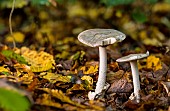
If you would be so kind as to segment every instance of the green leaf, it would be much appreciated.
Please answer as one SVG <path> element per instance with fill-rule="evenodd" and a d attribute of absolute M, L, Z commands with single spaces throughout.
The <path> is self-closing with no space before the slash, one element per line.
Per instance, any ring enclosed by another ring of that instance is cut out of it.
<path fill-rule="evenodd" d="M 5 89 L 4 88 L 0 88 L 0 107 L 8 111 L 28 111 L 29 107 L 30 107 L 30 103 L 29 103 L 28 99 L 27 99 L 22 95 L 14 91 Z"/>
<path fill-rule="evenodd" d="M 2 71 L 4 72 L 2 72 L 3 74 L 8 76 L 9 74 L 9 72 Z"/>
<path fill-rule="evenodd" d="M 0 0 L 0 8 L 12 8 L 13 0 Z M 15 3 L 15 8 L 22 8 L 28 4 L 28 0 L 16 0 Z M 36 1 L 37 0 L 35 0 L 35 1 Z"/>
<path fill-rule="evenodd" d="M 157 0 L 144 0 L 144 2 L 149 4 L 153 4 L 159 1 Z"/>
<path fill-rule="evenodd" d="M 18 61 L 19 63 L 23 64 L 27 64 L 27 63 L 24 58 L 25 57 L 20 56 L 22 55 L 17 54 L 11 50 L 4 50 L 1 52 L 6 58 L 10 59 L 14 59 Z"/>
<path fill-rule="evenodd" d="M 164 0 L 166 4 L 167 3 L 170 3 L 170 0 Z"/>
<path fill-rule="evenodd" d="M 134 0 L 100 0 L 101 3 L 103 3 L 108 6 L 114 6 L 121 5 L 125 5 L 130 4 L 134 2 Z"/>
<path fill-rule="evenodd" d="M 137 22 L 142 23 L 146 22 L 148 19 L 146 15 L 144 15 L 146 14 L 140 11 L 134 11 L 132 14 L 132 18 Z"/>
<path fill-rule="evenodd" d="M 31 4 L 36 6 L 39 5 L 49 5 L 49 1 L 47 0 L 31 0 Z"/>

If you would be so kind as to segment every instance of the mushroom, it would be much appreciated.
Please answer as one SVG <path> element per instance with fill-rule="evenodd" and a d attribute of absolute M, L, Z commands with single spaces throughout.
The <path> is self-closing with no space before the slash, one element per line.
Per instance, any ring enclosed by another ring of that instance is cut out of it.
<path fill-rule="evenodd" d="M 100 59 L 99 66 L 99 73 L 98 80 L 96 84 L 96 87 L 95 92 L 91 92 L 91 90 L 88 94 L 88 98 L 91 100 L 93 100 L 97 94 L 101 93 L 104 87 L 106 80 L 107 64 L 107 57 L 106 46 L 111 45 L 109 44 L 114 44 L 116 42 L 120 42 L 126 38 L 125 34 L 123 34 L 123 33 L 113 29 L 91 29 L 81 32 L 78 36 L 78 40 L 83 43 L 89 46 L 94 47 L 99 47 L 99 55 Z"/>
<path fill-rule="evenodd" d="M 115 61 L 120 62 L 130 62 L 130 63 L 132 74 L 133 79 L 134 93 L 132 93 L 132 95 L 130 97 L 131 100 L 135 100 L 138 104 L 140 101 L 140 92 L 139 94 L 140 88 L 139 73 L 137 64 L 137 60 L 140 59 L 144 58 L 148 56 L 149 56 L 149 51 L 147 51 L 146 54 L 131 54 L 127 56 L 120 58 Z"/>

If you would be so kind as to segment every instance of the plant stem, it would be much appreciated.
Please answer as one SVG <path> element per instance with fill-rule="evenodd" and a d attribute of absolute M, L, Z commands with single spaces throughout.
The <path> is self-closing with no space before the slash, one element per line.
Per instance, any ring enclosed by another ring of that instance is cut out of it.
<path fill-rule="evenodd" d="M 13 0 L 12 8 L 9 16 L 9 25 L 10 33 L 13 39 L 13 45 L 14 49 L 16 46 L 15 39 L 13 35 L 12 27 L 11 18 L 12 20 L 12 15 L 14 10 L 15 2 L 17 0 Z"/>

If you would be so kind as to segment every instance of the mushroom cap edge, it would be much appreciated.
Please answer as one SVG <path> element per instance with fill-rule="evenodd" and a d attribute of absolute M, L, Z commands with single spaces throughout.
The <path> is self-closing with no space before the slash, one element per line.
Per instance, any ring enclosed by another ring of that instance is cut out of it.
<path fill-rule="evenodd" d="M 127 62 L 140 59 L 144 58 L 149 56 L 149 51 L 147 51 L 146 54 L 131 54 L 120 58 L 115 61 L 119 62 Z"/>

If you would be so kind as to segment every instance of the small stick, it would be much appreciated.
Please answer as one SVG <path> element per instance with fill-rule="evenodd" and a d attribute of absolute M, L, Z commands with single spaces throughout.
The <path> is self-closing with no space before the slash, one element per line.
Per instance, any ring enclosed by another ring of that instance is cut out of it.
<path fill-rule="evenodd" d="M 15 3 L 16 0 L 13 0 L 12 8 L 9 16 L 9 25 L 10 33 L 13 39 L 13 45 L 14 49 L 16 46 L 15 39 L 13 35 L 12 26 L 11 20 L 14 9 Z"/>

